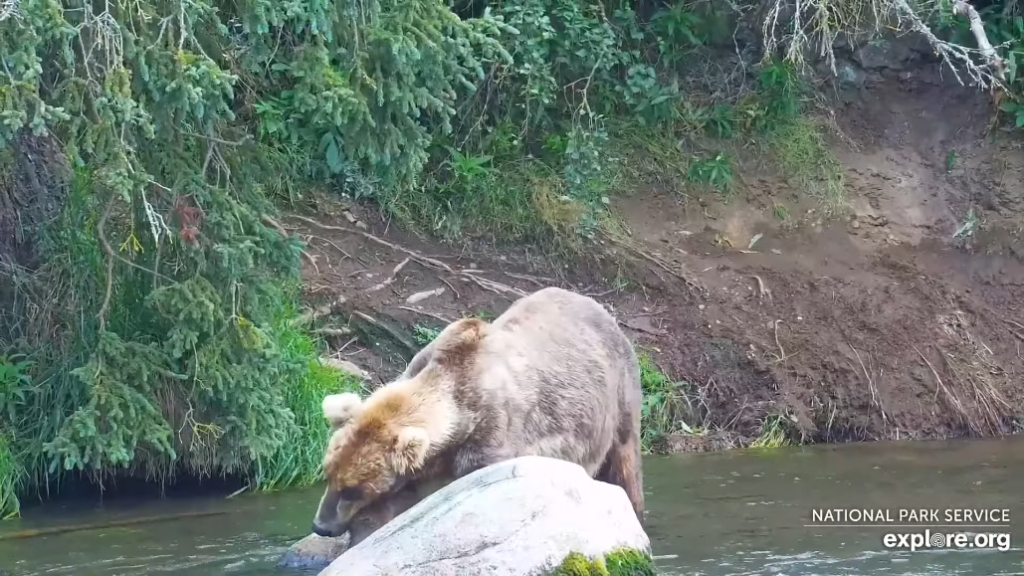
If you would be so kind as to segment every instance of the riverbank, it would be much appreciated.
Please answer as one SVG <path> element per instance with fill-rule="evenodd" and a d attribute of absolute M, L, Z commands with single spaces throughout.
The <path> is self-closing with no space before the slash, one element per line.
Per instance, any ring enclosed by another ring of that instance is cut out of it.
<path fill-rule="evenodd" d="M 318 483 L 326 433 L 318 402 L 325 394 L 371 386 L 318 361 L 325 353 L 354 363 L 380 383 L 444 323 L 462 314 L 496 315 L 521 294 L 556 283 L 610 304 L 644 353 L 645 446 L 652 451 L 710 450 L 791 443 L 1008 434 L 1021 427 L 1020 304 L 1021 155 L 1014 134 L 992 134 L 1024 124 L 1023 81 L 996 92 L 1001 115 L 980 90 L 961 87 L 935 59 L 936 39 L 965 43 L 963 18 L 922 14 L 937 36 L 894 37 L 882 21 L 873 33 L 850 30 L 818 51 L 807 37 L 763 37 L 768 3 L 507 2 L 485 11 L 440 2 L 370 3 L 355 19 L 345 3 L 284 12 L 260 3 L 228 6 L 197 0 L 201 6 L 182 19 L 155 5 L 122 14 L 58 12 L 24 2 L 1 15 L 0 52 L 13 54 L 0 78 L 9 114 L 0 134 L 0 517 L 17 516 L 20 504 L 81 490 L 99 495 L 133 482 L 158 492 L 173 482 L 225 478 L 220 488 L 268 490 Z M 1011 6 L 985 17 L 993 32 L 1020 44 Z M 984 78 L 976 63 L 960 61 L 960 72 Z M 131 44 L 122 44 L 114 29 L 133 30 Z"/>
<path fill-rule="evenodd" d="M 600 264 L 550 260 L 540 248 L 448 245 L 409 233 L 367 205 L 337 203 L 321 198 L 313 214 L 286 219 L 286 225 L 310 244 L 303 264 L 307 299 L 319 306 L 345 298 L 339 310 L 358 311 L 397 328 L 400 338 L 384 332 L 376 341 L 336 332 L 329 340 L 333 355 L 353 362 L 382 379 L 402 369 L 400 347 L 462 315 L 497 316 L 517 295 L 555 284 L 590 295 L 614 309 L 624 328 L 675 386 L 664 386 L 652 372 L 647 416 L 661 451 L 693 451 L 795 443 L 994 436 L 1019 432 L 1024 414 L 1024 381 L 1015 377 L 1024 367 L 1018 352 L 1024 333 L 1021 286 L 1024 278 L 1018 234 L 1024 189 L 1019 178 L 1024 165 L 1019 142 L 1000 136 L 989 142 L 985 119 L 991 113 L 984 95 L 939 80 L 936 67 L 848 94 L 825 109 L 834 129 L 825 144 L 842 166 L 847 213 L 830 218 L 823 214 L 820 200 L 779 176 L 755 154 L 741 155 L 730 198 L 664 186 L 671 175 L 648 173 L 651 186 L 616 198 L 611 204 L 631 232 L 627 244 L 606 240 Z"/>

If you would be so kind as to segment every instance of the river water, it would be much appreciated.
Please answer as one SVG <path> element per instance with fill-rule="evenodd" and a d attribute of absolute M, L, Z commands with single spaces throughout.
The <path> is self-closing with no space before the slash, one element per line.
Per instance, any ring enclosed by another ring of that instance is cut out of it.
<path fill-rule="evenodd" d="M 762 452 L 735 452 L 647 458 L 644 464 L 650 537 L 662 573 L 672 575 L 908 575 L 964 575 L 987 576 L 1024 575 L 1024 438 L 991 441 L 823 446 Z M 315 489 L 228 499 L 179 499 L 75 509 L 52 506 L 31 509 L 25 519 L 0 523 L 0 576 L 58 575 L 231 574 L 250 576 L 288 573 L 273 566 L 288 544 L 306 535 L 321 492 Z M 813 509 L 888 509 L 894 517 L 900 509 L 1010 509 L 1010 528 L 966 528 L 931 527 L 931 531 L 1011 533 L 1010 550 L 888 550 L 882 543 L 886 532 L 923 532 L 923 528 L 875 528 L 859 526 L 809 527 Z M 156 516 L 190 511 L 217 512 L 210 516 L 3 541 L 3 534 L 22 530 L 95 523 L 128 518 Z"/>

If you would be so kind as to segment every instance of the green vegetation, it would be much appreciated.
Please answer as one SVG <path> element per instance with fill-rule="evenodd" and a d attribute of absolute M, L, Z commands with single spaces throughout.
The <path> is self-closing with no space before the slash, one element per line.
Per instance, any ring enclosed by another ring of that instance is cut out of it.
<path fill-rule="evenodd" d="M 562 564 L 552 572 L 550 576 L 655 576 L 657 572 L 652 558 L 644 552 L 628 548 L 619 548 L 609 553 L 602 558 L 591 559 L 578 552 L 571 553 L 563 560 Z"/>
<path fill-rule="evenodd" d="M 783 172 L 798 186 L 819 199 L 826 214 L 835 215 L 842 214 L 846 208 L 844 168 L 826 147 L 820 130 L 810 118 L 801 118 L 778 127 L 764 142 L 774 151 L 774 156 Z"/>
<path fill-rule="evenodd" d="M 0 5 L 0 206 L 15 207 L 24 199 L 60 212 L 52 223 L 23 230 L 23 215 L 0 212 L 0 245 L 28 237 L 27 250 L 40 258 L 4 259 L 0 273 L 0 466 L 0 516 L 18 512 L 18 495 L 48 493 L 71 471 L 98 482 L 123 473 L 165 481 L 176 474 L 239 475 L 263 490 L 316 480 L 324 428 L 317 399 L 326 392 L 356 385 L 315 363 L 319 346 L 294 322 L 301 242 L 284 234 L 274 221 L 277 201 L 301 201 L 312 187 L 375 202 L 397 219 L 450 239 L 472 234 L 502 240 L 543 240 L 547 246 L 579 251 L 610 224 L 609 198 L 635 188 L 653 172 L 666 174 L 686 192 L 731 194 L 737 169 L 734 151 L 756 140 L 794 180 L 836 211 L 843 205 L 842 179 L 805 107 L 807 86 L 796 72 L 799 52 L 772 52 L 758 65 L 756 82 L 737 94 L 699 94 L 690 85 L 712 48 L 731 45 L 737 17 L 730 4 L 710 1 L 658 4 L 651 18 L 638 18 L 632 3 L 582 0 L 522 0 L 454 5 L 438 0 L 232 3 L 215 0 L 104 4 L 26 0 Z M 649 370 L 645 378 L 648 443 L 671 431 L 670 418 L 683 409 L 677 385 Z M 1015 56 L 1023 38 L 1018 17 L 1002 14 L 988 19 L 994 42 L 1011 41 L 1011 94 L 1002 109 L 1021 118 Z M 950 19 L 948 7 L 936 17 L 960 35 L 964 18 Z M 831 14 L 831 3 L 810 9 Z"/>
<path fill-rule="evenodd" d="M 800 435 L 793 428 L 792 422 L 789 417 L 782 415 L 773 413 L 766 417 L 763 421 L 760 434 L 748 447 L 758 449 L 769 449 L 798 445 L 802 442 L 793 439 Z"/>
<path fill-rule="evenodd" d="M 704 434 L 700 427 L 691 427 L 685 422 L 694 420 L 695 412 L 689 398 L 692 392 L 689 383 L 675 381 L 667 376 L 653 361 L 647 353 L 641 352 L 638 355 L 641 371 L 641 382 L 643 393 L 643 401 L 641 409 L 641 436 L 642 448 L 645 453 L 657 451 L 662 441 L 671 434 L 683 433 L 693 435 Z"/>
<path fill-rule="evenodd" d="M 328 430 L 325 426 L 321 406 L 323 399 L 326 395 L 342 392 L 365 392 L 359 379 L 353 375 L 322 364 L 319 360 L 319 349 L 306 333 L 285 323 L 278 333 L 277 338 L 283 356 L 287 361 L 305 363 L 305 372 L 295 381 L 283 389 L 287 407 L 294 414 L 296 426 L 303 432 L 289 443 L 281 446 L 274 452 L 257 460 L 253 474 L 253 488 L 269 489 L 311 484 L 320 480 L 321 466 L 328 437 Z"/>
<path fill-rule="evenodd" d="M 425 346 L 431 342 L 440 334 L 444 327 L 435 327 L 422 324 L 418 324 L 413 327 L 413 336 L 417 344 L 422 347 Z"/>

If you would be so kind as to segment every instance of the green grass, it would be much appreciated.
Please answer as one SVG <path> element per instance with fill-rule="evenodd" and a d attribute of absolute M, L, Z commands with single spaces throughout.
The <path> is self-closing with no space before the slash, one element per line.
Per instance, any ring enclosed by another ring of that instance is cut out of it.
<path fill-rule="evenodd" d="M 773 127 L 764 143 L 766 149 L 770 150 L 776 160 L 783 175 L 808 193 L 820 200 L 827 214 L 836 215 L 843 213 L 847 205 L 845 186 L 845 175 L 843 166 L 827 147 L 820 129 L 812 118 L 798 117 Z"/>
<path fill-rule="evenodd" d="M 420 324 L 416 324 L 413 329 L 413 336 L 416 342 L 420 347 L 425 346 L 434 340 L 440 333 L 443 329 Z"/>
<path fill-rule="evenodd" d="M 24 470 L 16 459 L 11 449 L 8 437 L 0 430 L 0 520 L 7 519 L 17 516 L 20 510 L 20 503 L 17 493 L 24 474 Z"/>
<path fill-rule="evenodd" d="M 27 371 L 34 363 L 20 355 L 0 355 L 0 520 L 18 516 L 20 511 L 20 502 L 18 496 L 19 489 L 23 487 L 26 476 L 23 461 L 18 457 L 12 436 L 15 423 L 17 406 L 25 400 L 26 395 L 32 388 L 32 381 Z"/>
<path fill-rule="evenodd" d="M 288 487 L 308 486 L 321 480 L 323 455 L 328 438 L 328 428 L 322 413 L 322 400 L 326 395 L 343 392 L 364 392 L 361 381 L 355 376 L 319 363 L 320 350 L 316 342 L 305 332 L 283 323 L 276 337 L 284 355 L 288 360 L 305 362 L 307 369 L 296 382 L 285 383 L 288 406 L 293 413 L 301 436 L 288 443 L 272 456 L 258 461 L 254 466 L 252 484 L 255 490 L 273 490 Z"/>
<path fill-rule="evenodd" d="M 498 241 L 547 241 L 552 239 L 571 243 L 584 209 L 578 202 L 562 200 L 564 184 L 556 168 L 538 159 L 523 157 L 512 159 L 493 159 L 487 155 L 474 158 L 462 158 L 461 162 L 447 161 L 436 177 L 432 176 L 414 193 L 384 193 L 380 203 L 403 223 L 426 230 L 444 240 L 453 241 L 465 237 L 480 237 Z M 446 177 L 440 175 L 448 172 L 454 173 Z"/>
<path fill-rule="evenodd" d="M 779 448 L 797 444 L 791 439 L 789 419 L 785 416 L 778 414 L 772 414 L 765 418 L 760 435 L 749 447 L 756 449 L 766 449 Z"/>
<path fill-rule="evenodd" d="M 641 352 L 638 356 L 641 372 L 641 381 L 643 396 L 641 411 L 641 440 L 643 452 L 649 453 L 657 449 L 660 442 L 669 435 L 681 433 L 698 435 L 704 433 L 698 428 L 689 426 L 685 419 L 693 417 L 693 408 L 688 397 L 689 383 L 682 381 L 676 381 L 666 375 L 653 361 L 647 353 Z"/>

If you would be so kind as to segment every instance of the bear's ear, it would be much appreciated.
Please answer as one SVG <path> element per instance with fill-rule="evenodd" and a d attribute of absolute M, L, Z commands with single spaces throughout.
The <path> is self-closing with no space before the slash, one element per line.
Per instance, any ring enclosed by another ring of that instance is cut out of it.
<path fill-rule="evenodd" d="M 434 348 L 434 358 L 436 363 L 443 366 L 451 366 L 465 364 L 475 356 L 488 330 L 488 324 L 484 321 L 477 318 L 463 318 L 452 323 L 439 335 L 432 344 Z"/>
<path fill-rule="evenodd" d="M 322 406 L 324 417 L 329 421 L 332 428 L 339 428 L 358 415 L 363 408 L 362 401 L 356 393 L 344 393 L 342 394 L 328 395 L 323 400 Z"/>
<path fill-rule="evenodd" d="M 427 433 L 423 428 L 406 426 L 401 428 L 396 436 L 394 450 L 392 457 L 392 464 L 397 474 L 402 475 L 409 474 L 422 467 L 425 462 L 429 447 L 429 439 Z"/>

